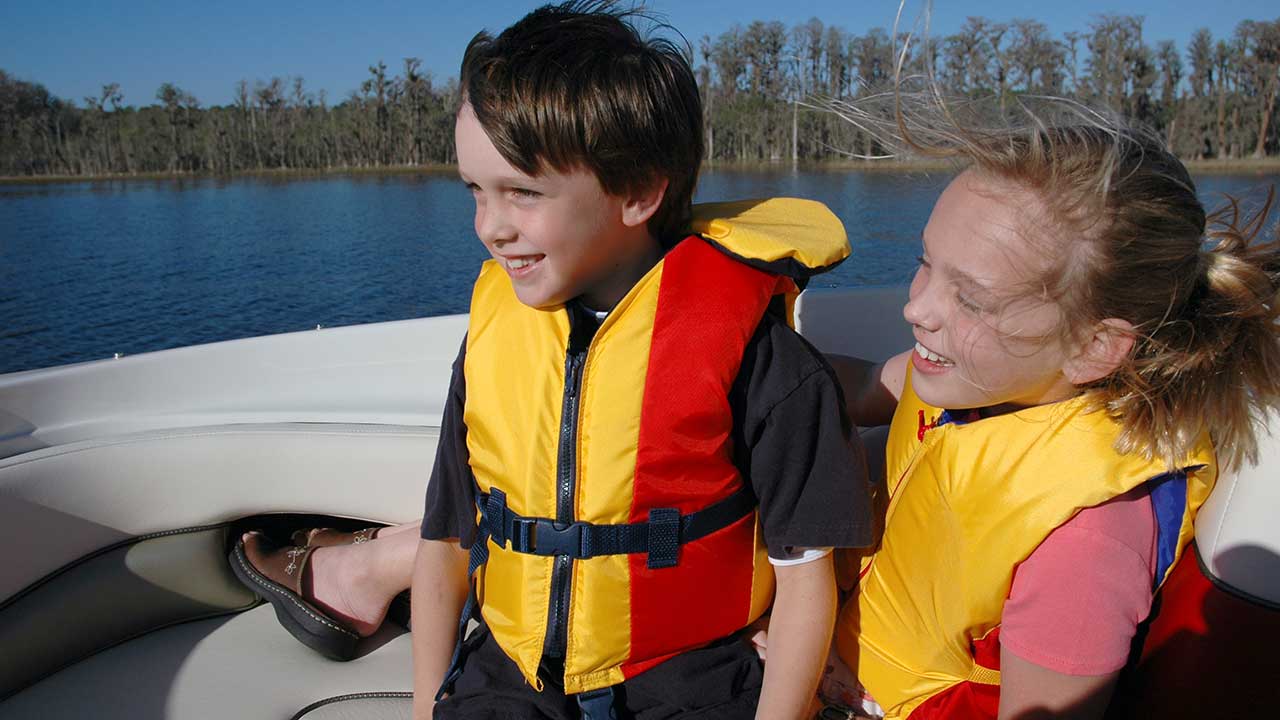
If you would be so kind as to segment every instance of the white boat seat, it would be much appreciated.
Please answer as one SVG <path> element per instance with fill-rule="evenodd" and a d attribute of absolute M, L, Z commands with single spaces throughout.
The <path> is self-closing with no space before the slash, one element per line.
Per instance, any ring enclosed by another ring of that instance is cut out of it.
<path fill-rule="evenodd" d="M 1239 594 L 1262 601 L 1280 610 L 1280 525 L 1276 521 L 1276 513 L 1280 506 L 1280 487 L 1276 470 L 1280 465 L 1280 438 L 1264 435 L 1261 439 L 1257 465 L 1246 465 L 1238 470 L 1224 472 L 1213 492 L 1196 518 L 1196 541 L 1203 564 L 1212 578 Z M 1268 422 L 1273 431 L 1280 431 L 1280 413 L 1273 412 Z"/>
<path fill-rule="evenodd" d="M 407 720 L 411 715 L 412 664 L 409 634 L 389 623 L 374 637 L 362 641 L 357 658 L 345 663 L 329 661 L 300 644 L 280 626 L 269 604 L 235 615 L 191 622 L 153 632 L 100 653 L 39 682 L 0 704 L 0 716 L 9 720 L 52 720 L 91 718 L 98 720 L 285 720 L 333 720 L 358 717 L 367 720 Z"/>

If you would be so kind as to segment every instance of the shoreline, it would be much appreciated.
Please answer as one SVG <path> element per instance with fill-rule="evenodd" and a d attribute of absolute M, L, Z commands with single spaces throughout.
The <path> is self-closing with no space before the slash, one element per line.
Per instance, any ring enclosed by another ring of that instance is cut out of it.
<path fill-rule="evenodd" d="M 351 176 L 433 175 L 451 174 L 457 169 L 454 164 L 432 164 L 428 165 L 373 167 L 339 167 L 323 169 L 295 169 L 287 168 L 239 171 L 234 173 L 178 172 L 116 173 L 91 175 L 72 175 L 0 176 L 0 185 L 39 184 L 55 184 L 89 182 L 263 178 L 289 180 Z M 704 163 L 703 170 L 750 171 L 774 171 L 796 169 L 812 172 L 843 172 L 847 171 L 905 173 L 956 169 L 956 164 L 943 160 L 875 160 L 833 159 L 829 160 L 810 160 L 793 163 L 789 160 L 765 161 L 711 161 Z M 1182 160 L 1191 173 L 1207 174 L 1257 174 L 1280 173 L 1280 156 L 1263 158 Z"/>

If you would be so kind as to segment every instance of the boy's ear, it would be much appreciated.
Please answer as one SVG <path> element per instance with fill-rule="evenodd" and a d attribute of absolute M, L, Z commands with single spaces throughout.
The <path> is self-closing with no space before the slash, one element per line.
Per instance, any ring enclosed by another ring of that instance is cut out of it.
<path fill-rule="evenodd" d="M 1136 337 L 1135 331 L 1131 323 L 1122 319 L 1110 318 L 1098 323 L 1091 334 L 1077 350 L 1076 354 L 1068 359 L 1063 371 L 1068 381 L 1077 386 L 1087 384 L 1108 376 L 1118 368 L 1132 350 Z"/>
<path fill-rule="evenodd" d="M 660 206 L 665 196 L 665 192 L 668 186 L 668 178 L 662 177 L 643 187 L 630 192 L 625 198 L 622 221 L 627 227 L 634 227 L 642 225 L 650 219 Z"/>

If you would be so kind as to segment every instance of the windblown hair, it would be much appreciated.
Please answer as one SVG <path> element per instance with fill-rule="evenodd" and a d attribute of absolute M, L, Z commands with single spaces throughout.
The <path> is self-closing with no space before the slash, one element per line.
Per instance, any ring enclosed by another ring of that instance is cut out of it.
<path fill-rule="evenodd" d="M 871 111 L 870 104 L 830 103 L 826 106 L 874 134 L 884 145 L 930 157 L 954 158 L 980 177 L 1028 193 L 1034 200 L 1023 212 L 1024 236 L 1041 238 L 1050 265 L 1033 286 L 1058 305 L 1063 318 L 1062 340 L 1082 340 L 1104 319 L 1123 319 L 1135 328 L 1135 345 L 1121 365 L 1106 377 L 1081 388 L 1094 407 L 1105 411 L 1122 425 L 1116 448 L 1179 466 L 1203 431 L 1208 430 L 1221 457 L 1234 464 L 1257 457 L 1256 430 L 1280 399 L 1280 238 L 1265 232 L 1275 188 L 1256 212 L 1246 213 L 1230 196 L 1225 207 L 1207 216 L 1188 171 L 1153 132 L 1059 97 L 1021 100 L 1011 115 L 989 112 L 991 103 L 945 99 L 931 80 L 923 94 L 894 88 L 892 113 Z"/>
<path fill-rule="evenodd" d="M 668 39 L 642 37 L 630 20 L 645 17 L 637 11 L 616 11 L 613 1 L 574 1 L 538 8 L 494 38 L 483 31 L 474 37 L 466 50 L 460 72 L 462 102 L 470 104 L 481 126 L 500 154 L 522 173 L 536 175 L 548 166 L 562 173 L 578 167 L 590 170 L 609 194 L 622 195 L 665 179 L 668 183 L 663 201 L 649 223 L 651 235 L 667 240 L 687 227 L 695 184 L 704 153 L 701 99 L 687 54 Z"/>

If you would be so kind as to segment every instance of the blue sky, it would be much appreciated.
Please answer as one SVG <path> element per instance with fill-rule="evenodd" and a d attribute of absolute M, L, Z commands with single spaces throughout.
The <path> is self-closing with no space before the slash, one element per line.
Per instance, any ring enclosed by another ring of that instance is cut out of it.
<path fill-rule="evenodd" d="M 541 2 L 506 0 L 420 0 L 416 2 L 295 0 L 139 0 L 104 2 L 85 0 L 0 0 L 0 68 L 19 78 L 44 84 L 54 95 L 80 103 L 110 81 L 121 84 L 126 105 L 150 105 L 161 82 L 173 82 L 206 105 L 230 103 L 236 81 L 301 75 L 312 92 L 325 89 L 331 102 L 340 100 L 367 76 L 367 67 L 380 59 L 397 72 L 404 57 L 419 57 L 440 82 L 454 75 L 466 42 L 478 29 L 500 30 Z M 1241 20 L 1280 18 L 1275 0 L 1080 0 L 1035 4 L 1033 13 L 1022 0 L 985 0 L 981 2 L 934 1 L 932 34 L 952 33 L 971 14 L 1001 20 L 1029 16 L 1046 23 L 1055 37 L 1068 30 L 1084 30 L 1093 16 L 1106 12 L 1144 15 L 1147 42 L 1173 38 L 1182 49 L 1195 28 L 1207 27 L 1218 37 L 1229 35 Z M 735 23 L 777 19 L 790 26 L 814 17 L 859 34 L 874 26 L 889 27 L 897 6 L 893 0 L 647 0 L 648 7 L 664 16 L 695 44 L 702 35 L 717 35 Z M 914 15 L 921 5 L 915 1 L 908 11 Z"/>

